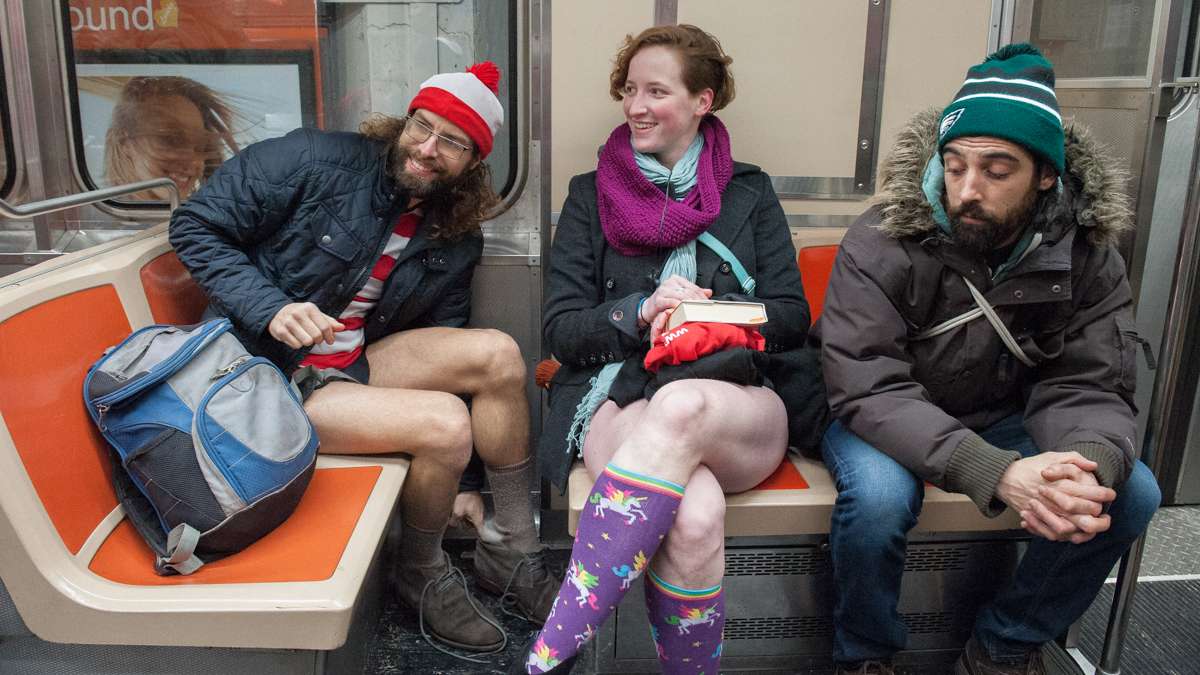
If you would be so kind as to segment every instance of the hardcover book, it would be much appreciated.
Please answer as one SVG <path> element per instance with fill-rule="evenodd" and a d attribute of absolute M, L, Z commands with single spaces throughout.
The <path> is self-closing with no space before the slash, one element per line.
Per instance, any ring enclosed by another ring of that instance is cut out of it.
<path fill-rule="evenodd" d="M 723 323 L 744 326 L 757 326 L 767 323 L 765 307 L 762 303 L 754 302 L 699 300 L 682 301 L 671 313 L 666 327 L 669 331 L 686 322 L 706 322 Z"/>

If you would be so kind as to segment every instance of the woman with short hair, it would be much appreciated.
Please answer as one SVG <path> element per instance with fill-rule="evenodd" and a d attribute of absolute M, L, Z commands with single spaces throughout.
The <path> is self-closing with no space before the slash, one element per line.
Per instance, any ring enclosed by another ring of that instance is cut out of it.
<path fill-rule="evenodd" d="M 600 154 L 597 171 L 572 178 L 553 246 L 544 319 L 545 341 L 563 365 L 552 381 L 550 414 L 539 447 L 543 474 L 562 486 L 574 458 L 580 452 L 595 483 L 581 517 L 567 574 L 549 619 L 520 664 L 527 673 L 567 672 L 576 653 L 610 615 L 633 580 L 643 574 L 652 631 L 664 672 L 718 672 L 725 607 L 722 592 L 725 494 L 749 490 L 771 474 L 781 462 L 789 439 L 784 403 L 761 377 L 765 354 L 748 348 L 725 350 L 688 363 L 648 371 L 643 364 L 652 340 L 661 354 L 667 341 L 661 336 L 670 312 L 683 300 L 751 300 L 765 304 L 768 321 L 761 330 L 768 353 L 799 347 L 810 323 L 787 223 L 768 176 L 755 166 L 733 162 L 727 130 L 714 113 L 732 101 L 735 90 L 728 57 L 714 37 L 692 25 L 653 27 L 624 41 L 611 76 L 611 95 L 623 105 L 625 122 L 612 131 Z M 753 282 L 738 278 L 742 267 Z"/>

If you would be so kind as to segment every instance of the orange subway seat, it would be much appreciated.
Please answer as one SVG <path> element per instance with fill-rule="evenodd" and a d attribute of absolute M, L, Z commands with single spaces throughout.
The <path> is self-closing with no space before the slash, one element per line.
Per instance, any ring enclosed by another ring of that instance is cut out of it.
<path fill-rule="evenodd" d="M 752 490 L 784 490 L 809 489 L 809 484 L 801 473 L 787 455 L 774 472 L 759 484 Z"/>
<path fill-rule="evenodd" d="M 321 581 L 332 576 L 382 470 L 381 466 L 318 468 L 296 511 L 278 528 L 239 553 L 205 565 L 194 574 L 186 576 L 159 576 L 154 571 L 154 554 L 128 520 L 124 520 L 101 546 L 89 567 L 92 572 L 114 582 L 141 586 L 195 584 L 222 584 Z"/>
<path fill-rule="evenodd" d="M 89 366 L 109 347 L 123 339 L 132 331 L 113 285 L 103 285 L 63 295 L 18 313 L 0 323 L 0 409 L 19 456 L 41 502 L 68 551 L 75 555 L 100 521 L 118 504 L 111 484 L 107 444 L 95 429 L 82 400 L 83 381 Z"/>
<path fill-rule="evenodd" d="M 823 308 L 823 301 L 838 249 L 838 245 L 805 246 L 798 252 L 797 262 L 801 272 L 803 289 L 810 308 L 811 320 L 814 324 L 819 317 Z"/>
<path fill-rule="evenodd" d="M 143 266 L 140 271 L 141 282 L 155 323 L 176 324 L 189 324 L 198 322 L 208 303 L 207 297 L 199 286 L 194 282 L 173 251 L 169 251 L 158 256 Z"/>

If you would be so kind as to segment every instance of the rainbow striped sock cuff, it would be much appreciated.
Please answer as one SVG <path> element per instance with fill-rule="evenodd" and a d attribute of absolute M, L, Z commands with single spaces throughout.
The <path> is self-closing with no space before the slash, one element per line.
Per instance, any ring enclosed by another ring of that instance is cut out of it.
<path fill-rule="evenodd" d="M 647 569 L 647 578 L 656 590 L 672 598 L 684 601 L 697 601 L 710 600 L 720 594 L 722 590 L 721 584 L 702 589 L 687 589 L 668 583 L 656 574 L 653 569 Z"/>
<path fill-rule="evenodd" d="M 626 483 L 653 492 L 678 499 L 682 498 L 684 491 L 684 487 L 673 482 L 633 472 L 619 467 L 612 463 L 608 463 L 602 473 Z"/>

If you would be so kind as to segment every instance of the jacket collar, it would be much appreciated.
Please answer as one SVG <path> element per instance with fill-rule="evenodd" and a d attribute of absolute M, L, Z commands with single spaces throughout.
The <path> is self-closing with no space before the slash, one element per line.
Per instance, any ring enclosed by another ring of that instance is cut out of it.
<path fill-rule="evenodd" d="M 1032 224 L 1045 236 L 1041 247 L 1050 247 L 1076 226 L 1087 233 L 1088 242 L 1094 246 L 1114 244 L 1119 234 L 1131 227 L 1130 199 L 1122 190 L 1126 177 L 1113 161 L 1104 156 L 1086 128 L 1068 121 L 1065 126 L 1067 168 L 1062 178 L 1063 188 L 1060 193 L 1043 198 Z M 900 133 L 892 152 L 882 167 L 882 189 L 875 201 L 881 212 L 880 229 L 893 238 L 941 236 L 922 183 L 929 162 L 936 152 L 940 109 L 932 108 L 915 115 Z M 1022 266 L 1033 261 L 1031 256 Z"/>
<path fill-rule="evenodd" d="M 760 170 L 755 166 L 735 162 L 732 178 L 721 196 L 721 210 L 717 218 L 709 227 L 707 231 L 723 243 L 735 241 L 748 221 L 749 217 L 759 200 L 760 194 L 745 177 Z"/>

